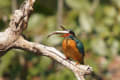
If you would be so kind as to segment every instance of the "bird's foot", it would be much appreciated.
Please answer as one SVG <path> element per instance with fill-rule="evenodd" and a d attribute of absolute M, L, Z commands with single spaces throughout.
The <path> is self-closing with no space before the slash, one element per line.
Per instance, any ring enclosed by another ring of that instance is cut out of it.
<path fill-rule="evenodd" d="M 65 60 L 68 60 L 69 58 L 70 57 L 66 57 Z"/>

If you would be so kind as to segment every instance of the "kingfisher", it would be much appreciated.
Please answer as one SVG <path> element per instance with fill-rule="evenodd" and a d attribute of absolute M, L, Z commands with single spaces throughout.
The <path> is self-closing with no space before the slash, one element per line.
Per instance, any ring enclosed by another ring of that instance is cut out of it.
<path fill-rule="evenodd" d="M 83 43 L 76 37 L 75 33 L 71 30 L 66 30 L 66 29 L 63 31 L 56 31 L 50 34 L 49 36 L 53 35 L 54 34 L 63 34 L 59 37 L 64 37 L 64 40 L 62 42 L 62 49 L 64 53 L 64 54 L 66 57 L 66 59 L 71 59 L 77 62 L 75 63 L 78 64 L 84 64 L 84 55 L 85 57 L 84 47 Z"/>

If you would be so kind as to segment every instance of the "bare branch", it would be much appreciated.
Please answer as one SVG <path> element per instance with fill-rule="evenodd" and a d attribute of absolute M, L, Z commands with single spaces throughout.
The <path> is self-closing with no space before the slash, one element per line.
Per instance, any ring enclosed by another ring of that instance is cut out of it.
<path fill-rule="evenodd" d="M 92 71 L 92 67 L 85 65 L 76 65 L 76 63 L 72 61 L 68 60 L 66 60 L 65 56 L 60 52 L 54 48 L 52 47 L 45 46 L 41 44 L 30 42 L 26 40 L 22 37 L 21 37 L 15 42 L 14 47 L 19 48 L 33 52 L 39 54 L 37 55 L 43 54 L 41 55 L 47 56 L 51 58 L 52 58 L 65 66 L 70 69 L 75 73 L 77 73 L 74 75 L 79 76 L 79 78 L 84 78 L 82 77 L 86 74 L 90 74 Z M 84 79 L 80 79 L 82 80 Z"/>
<path fill-rule="evenodd" d="M 77 80 L 85 80 L 83 74 L 82 76 L 80 75 L 76 72 L 74 72 L 75 76 L 76 76 Z"/>

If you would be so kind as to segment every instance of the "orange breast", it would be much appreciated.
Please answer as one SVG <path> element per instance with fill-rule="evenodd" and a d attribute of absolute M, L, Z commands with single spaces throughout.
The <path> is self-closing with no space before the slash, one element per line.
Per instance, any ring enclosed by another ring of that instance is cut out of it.
<path fill-rule="evenodd" d="M 62 45 L 64 53 L 67 58 L 72 58 L 74 60 L 79 61 L 77 62 L 82 63 L 83 61 L 83 57 L 81 53 L 79 51 L 76 46 L 76 42 L 74 40 L 68 39 L 64 39 Z"/>

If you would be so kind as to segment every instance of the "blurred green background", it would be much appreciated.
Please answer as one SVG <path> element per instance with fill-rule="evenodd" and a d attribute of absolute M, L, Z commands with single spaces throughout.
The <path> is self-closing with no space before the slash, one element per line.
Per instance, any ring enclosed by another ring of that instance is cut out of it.
<path fill-rule="evenodd" d="M 93 67 L 94 71 L 97 76 L 93 75 L 88 75 L 86 76 L 86 80 L 120 80 L 120 36 L 120 0 L 63 0 L 63 16 L 59 16 L 59 17 L 63 18 L 61 23 L 68 29 L 70 29 L 74 30 L 77 35 L 78 38 L 84 43 L 86 55 L 85 53 L 85 64 Z M 71 71 L 55 61 L 47 57 L 43 56 L 36 56 L 35 54 L 26 51 L 15 49 L 8 51 L 4 56 L 0 57 L 0 80 L 76 80 L 75 76 L 74 75 Z M 47 39 L 47 35 L 51 32 L 59 29 L 57 26 L 59 22 L 58 23 L 58 14 L 57 16 L 58 10 L 58 0 L 37 0 L 34 6 L 34 11 L 31 16 L 29 21 L 27 30 L 24 31 L 25 36 L 31 41 L 41 43 L 45 45 L 52 46 L 62 51 L 61 49 L 61 45 L 62 39 L 61 40 L 58 36 L 54 36 Z M 0 0 L 0 31 L 3 31 L 8 27 L 10 19 L 14 10 L 17 9 L 24 0 Z"/>

